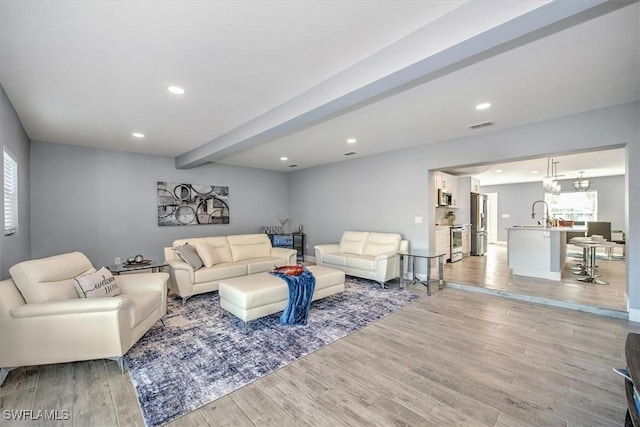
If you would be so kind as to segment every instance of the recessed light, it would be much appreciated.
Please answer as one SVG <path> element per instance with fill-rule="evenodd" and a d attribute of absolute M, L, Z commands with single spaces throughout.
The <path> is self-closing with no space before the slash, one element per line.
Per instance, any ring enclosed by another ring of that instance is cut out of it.
<path fill-rule="evenodd" d="M 185 94 L 186 92 L 186 90 L 180 87 L 176 86 L 169 86 L 168 89 L 168 91 L 174 94 L 181 95 Z"/>
<path fill-rule="evenodd" d="M 135 132 L 131 134 L 133 135 L 132 136 L 136 138 L 144 138 L 145 135 L 143 133 Z"/>
<path fill-rule="evenodd" d="M 287 161 L 288 159 L 288 157 L 284 157 L 284 156 L 279 159 L 282 161 Z"/>
<path fill-rule="evenodd" d="M 534 170 L 529 173 L 533 174 L 538 174 L 538 171 L 536 170 Z"/>
<path fill-rule="evenodd" d="M 491 103 L 485 102 L 486 103 L 481 103 L 476 106 L 476 110 L 483 110 L 487 109 L 491 107 Z"/>
<path fill-rule="evenodd" d="M 345 142 L 352 144 L 352 143 L 356 143 L 358 141 L 354 138 L 350 138 Z"/>
<path fill-rule="evenodd" d="M 504 171 L 501 169 L 496 169 L 495 172 L 497 173 L 501 173 Z"/>

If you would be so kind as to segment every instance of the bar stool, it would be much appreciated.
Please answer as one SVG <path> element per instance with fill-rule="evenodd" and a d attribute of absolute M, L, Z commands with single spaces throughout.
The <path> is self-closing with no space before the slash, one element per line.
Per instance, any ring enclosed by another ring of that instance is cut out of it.
<path fill-rule="evenodd" d="M 578 275 L 587 276 L 591 276 L 590 268 L 591 260 L 589 247 L 584 243 L 589 243 L 594 240 L 590 237 L 575 237 L 571 238 L 569 242 L 574 245 L 583 248 L 582 263 L 576 263 L 572 269 L 574 274 Z"/>
<path fill-rule="evenodd" d="M 606 248 L 611 248 L 615 246 L 615 242 L 599 241 L 594 241 L 590 242 L 583 242 L 580 244 L 584 244 L 589 253 L 589 260 L 590 258 L 589 266 L 587 270 L 589 271 L 589 276 L 577 279 L 580 281 L 600 285 L 608 285 L 609 282 L 599 279 L 596 274 L 596 256 L 597 248 L 601 247 Z"/>

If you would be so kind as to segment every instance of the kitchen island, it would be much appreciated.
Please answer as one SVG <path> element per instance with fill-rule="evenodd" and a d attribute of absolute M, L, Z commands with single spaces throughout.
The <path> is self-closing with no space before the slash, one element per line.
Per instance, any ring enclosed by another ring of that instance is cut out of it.
<path fill-rule="evenodd" d="M 546 228 L 539 226 L 514 226 L 508 228 L 508 267 L 512 270 L 512 274 L 516 275 L 540 278 L 549 280 L 560 281 L 566 257 L 566 231 L 584 231 L 584 227 L 550 227 Z"/>

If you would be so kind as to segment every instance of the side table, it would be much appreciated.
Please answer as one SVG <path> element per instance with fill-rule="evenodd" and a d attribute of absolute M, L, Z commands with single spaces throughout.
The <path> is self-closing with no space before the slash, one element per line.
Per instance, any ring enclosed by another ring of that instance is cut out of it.
<path fill-rule="evenodd" d="M 431 283 L 432 279 L 431 276 L 432 260 L 436 258 L 438 259 L 438 285 L 439 289 L 443 289 L 444 285 L 443 273 L 444 259 L 445 253 L 437 251 L 421 250 L 408 250 L 410 251 L 396 253 L 400 256 L 400 284 L 402 284 L 402 279 L 407 272 L 403 272 L 404 260 L 405 256 L 412 263 L 411 276 L 412 283 L 420 283 L 427 287 L 427 292 L 428 296 L 431 296 Z M 427 259 L 427 277 L 425 281 L 422 281 L 417 278 L 415 274 L 416 268 L 415 264 L 417 258 Z"/>
<path fill-rule="evenodd" d="M 153 272 L 159 272 L 161 268 L 168 266 L 164 261 L 159 261 L 147 260 L 148 262 L 139 263 L 133 264 L 120 264 L 110 265 L 106 267 L 111 271 L 112 274 L 117 275 L 128 272 L 149 269 Z"/>

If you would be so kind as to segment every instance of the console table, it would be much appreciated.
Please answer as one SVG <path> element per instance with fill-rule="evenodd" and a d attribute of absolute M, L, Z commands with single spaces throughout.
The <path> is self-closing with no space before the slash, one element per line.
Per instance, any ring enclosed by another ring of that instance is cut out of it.
<path fill-rule="evenodd" d="M 404 261 L 404 257 L 408 258 L 412 265 L 411 274 L 412 283 L 420 283 L 427 287 L 427 293 L 429 297 L 431 294 L 431 279 L 432 260 L 438 258 L 438 285 L 439 289 L 443 289 L 444 285 L 443 272 L 444 259 L 445 253 L 440 251 L 418 250 L 409 250 L 411 251 L 397 253 L 400 257 L 400 285 L 402 285 L 403 278 L 407 272 L 403 272 Z M 415 276 L 416 266 L 416 258 L 422 258 L 427 260 L 427 277 L 425 281 L 420 280 Z"/>
<path fill-rule="evenodd" d="M 304 262 L 305 238 L 305 233 L 290 233 L 286 234 L 282 233 L 277 234 L 268 234 L 271 241 L 273 247 L 278 247 L 282 248 L 295 249 L 297 252 L 297 262 Z"/>

